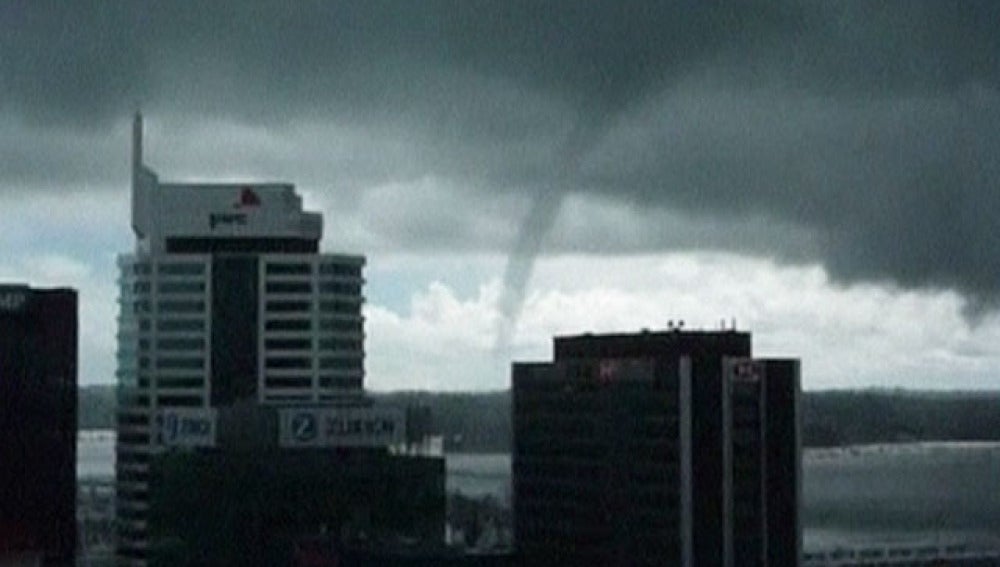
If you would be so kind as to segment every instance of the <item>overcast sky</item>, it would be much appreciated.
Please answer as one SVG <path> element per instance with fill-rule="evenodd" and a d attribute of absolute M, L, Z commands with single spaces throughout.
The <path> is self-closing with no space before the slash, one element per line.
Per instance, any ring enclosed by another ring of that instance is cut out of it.
<path fill-rule="evenodd" d="M 993 2 L 766 2 L 713 9 L 700 2 L 370 1 L 359 2 L 223 3 L 145 2 L 4 2 L 0 12 L 0 280 L 77 286 L 81 292 L 81 383 L 114 381 L 115 255 L 132 247 L 128 210 L 129 121 L 138 106 L 146 117 L 146 162 L 165 180 L 276 180 L 293 182 L 325 219 L 325 250 L 367 254 L 367 384 L 374 388 L 506 388 L 510 359 L 548 359 L 553 334 L 664 328 L 668 320 L 684 320 L 687 328 L 718 328 L 721 320 L 753 332 L 756 354 L 802 357 L 805 387 L 1000 388 L 1000 186 L 1000 4 Z"/>

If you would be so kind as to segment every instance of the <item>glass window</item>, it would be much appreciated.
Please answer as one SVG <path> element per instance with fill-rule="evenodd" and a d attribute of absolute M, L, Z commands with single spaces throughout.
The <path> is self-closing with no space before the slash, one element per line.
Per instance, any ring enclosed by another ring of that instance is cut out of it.
<path fill-rule="evenodd" d="M 177 300 L 168 300 L 164 301 L 158 301 L 157 306 L 159 311 L 165 313 L 180 313 L 203 312 L 205 309 L 205 302 L 200 300 L 183 301 Z"/>
<path fill-rule="evenodd" d="M 203 331 L 205 328 L 205 321 L 198 319 L 169 319 L 167 320 L 161 320 L 157 321 L 157 331 Z"/>
<path fill-rule="evenodd" d="M 307 331 L 311 329 L 311 321 L 307 319 L 272 319 L 265 322 L 265 329 L 271 331 Z"/>
<path fill-rule="evenodd" d="M 157 348 L 164 350 L 187 350 L 204 349 L 204 340 L 201 338 L 166 338 L 157 340 Z"/>
<path fill-rule="evenodd" d="M 359 284 L 336 282 L 324 282 L 320 284 L 320 291 L 324 293 L 328 293 L 352 295 L 359 295 L 361 289 Z"/>
<path fill-rule="evenodd" d="M 312 266 L 308 263 L 269 263 L 266 267 L 266 273 L 270 275 L 310 275 L 312 272 Z"/>
<path fill-rule="evenodd" d="M 319 348 L 322 350 L 336 350 L 359 351 L 361 350 L 361 341 L 346 339 L 323 338 L 319 340 Z"/>
<path fill-rule="evenodd" d="M 269 376 L 265 378 L 265 386 L 271 388 L 312 388 L 312 383 L 311 378 L 299 376 L 297 377 L 273 377 Z"/>
<path fill-rule="evenodd" d="M 159 369 L 201 369 L 204 365 L 204 361 L 201 357 L 193 358 L 172 358 L 158 358 L 156 361 L 156 367 Z"/>
<path fill-rule="evenodd" d="M 355 315 L 360 313 L 360 303 L 347 301 L 322 301 L 320 304 L 320 310 L 324 312 L 342 313 Z"/>
<path fill-rule="evenodd" d="M 320 369 L 327 369 L 358 370 L 362 368 L 362 358 L 320 358 Z"/>
<path fill-rule="evenodd" d="M 293 339 L 277 338 L 275 339 L 266 339 L 265 346 L 267 349 L 282 350 L 307 350 L 311 348 L 311 339 L 301 339 L 297 338 Z"/>
<path fill-rule="evenodd" d="M 203 293 L 205 290 L 205 282 L 174 281 L 172 282 L 160 282 L 158 285 L 158 291 L 161 293 Z"/>
<path fill-rule="evenodd" d="M 161 388 L 175 389 L 180 388 L 200 388 L 204 386 L 204 378 L 200 377 L 162 377 L 157 380 L 157 385 Z"/>
<path fill-rule="evenodd" d="M 320 327 L 322 330 L 348 332 L 362 332 L 362 323 L 360 320 L 352 319 L 343 320 L 339 319 L 325 319 L 320 321 Z"/>
<path fill-rule="evenodd" d="M 197 407 L 202 405 L 202 396 L 196 396 L 164 395 L 164 396 L 157 396 L 157 402 L 159 406 L 174 407 Z"/>
<path fill-rule="evenodd" d="M 205 270 L 205 265 L 201 263 L 174 263 L 170 264 L 159 264 L 159 273 L 165 275 L 197 275 L 204 274 Z"/>
<path fill-rule="evenodd" d="M 311 368 L 311 361 L 309 358 L 301 357 L 268 357 L 265 361 L 265 367 L 271 369 L 288 369 L 292 368 L 299 369 L 307 369 Z"/>
<path fill-rule="evenodd" d="M 310 307 L 310 303 L 307 301 L 268 301 L 266 304 L 266 310 L 270 312 L 301 312 L 308 311 Z"/>
<path fill-rule="evenodd" d="M 343 377 L 321 376 L 319 380 L 320 386 L 324 388 L 345 389 L 361 389 L 362 385 L 362 379 L 359 377 Z"/>
<path fill-rule="evenodd" d="M 361 271 L 361 266 L 359 265 L 333 263 L 329 264 L 324 264 L 320 265 L 320 273 L 325 274 L 356 277 L 360 277 Z"/>
<path fill-rule="evenodd" d="M 267 293 L 311 293 L 312 289 L 311 283 L 306 281 L 307 282 L 268 282 L 265 287 Z"/>

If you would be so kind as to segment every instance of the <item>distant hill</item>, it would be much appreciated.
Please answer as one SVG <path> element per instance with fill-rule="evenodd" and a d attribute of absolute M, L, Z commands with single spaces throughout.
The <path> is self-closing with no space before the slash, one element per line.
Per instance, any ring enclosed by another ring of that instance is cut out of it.
<path fill-rule="evenodd" d="M 117 402 L 115 394 L 116 390 L 114 385 L 95 385 L 78 388 L 78 428 L 83 429 L 113 429 L 115 425 L 115 413 Z"/>
<path fill-rule="evenodd" d="M 934 440 L 1000 441 L 1000 392 L 931 392 L 900 390 L 835 390 L 803 393 L 802 408 L 804 445 L 814 447 Z M 510 391 L 453 393 L 447 392 L 401 391 L 371 394 L 377 399 L 400 406 L 423 405 L 432 410 L 432 432 L 444 436 L 446 450 L 469 452 L 508 452 L 511 446 Z M 79 425 L 81 429 L 105 429 L 114 427 L 115 389 L 110 384 L 80 388 Z"/>
<path fill-rule="evenodd" d="M 805 393 L 802 400 L 803 430 L 804 441 L 807 446 L 834 446 L 890 442 L 923 441 L 991 441 L 1000 440 L 1000 392 L 935 392 L 896 390 L 861 390 L 857 391 L 822 391 Z"/>

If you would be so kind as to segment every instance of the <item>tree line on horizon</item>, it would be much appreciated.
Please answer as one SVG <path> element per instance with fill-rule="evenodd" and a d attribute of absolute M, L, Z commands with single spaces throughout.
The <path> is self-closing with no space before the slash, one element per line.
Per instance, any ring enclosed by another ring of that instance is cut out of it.
<path fill-rule="evenodd" d="M 863 444 L 923 441 L 1000 441 L 1000 392 L 927 392 L 903 390 L 835 390 L 804 392 L 802 396 L 802 426 L 803 444 L 807 447 L 831 447 Z M 512 439 L 510 390 L 481 392 L 446 392 L 410 391 L 370 393 L 377 401 L 400 406 L 425 406 L 431 410 L 431 433 L 443 437 L 446 451 L 469 452 L 510 452 Z M 79 393 L 78 423 L 80 429 L 114 429 L 115 413 L 115 385 L 82 386 Z"/>

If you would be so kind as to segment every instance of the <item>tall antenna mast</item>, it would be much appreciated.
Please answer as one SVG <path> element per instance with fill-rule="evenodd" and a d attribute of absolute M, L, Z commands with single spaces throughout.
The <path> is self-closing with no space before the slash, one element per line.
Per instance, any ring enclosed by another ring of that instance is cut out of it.
<path fill-rule="evenodd" d="M 138 179 L 143 165 L 142 147 L 143 125 L 141 112 L 137 110 L 134 117 L 132 132 L 132 178 L 133 188 L 138 183 Z"/>

